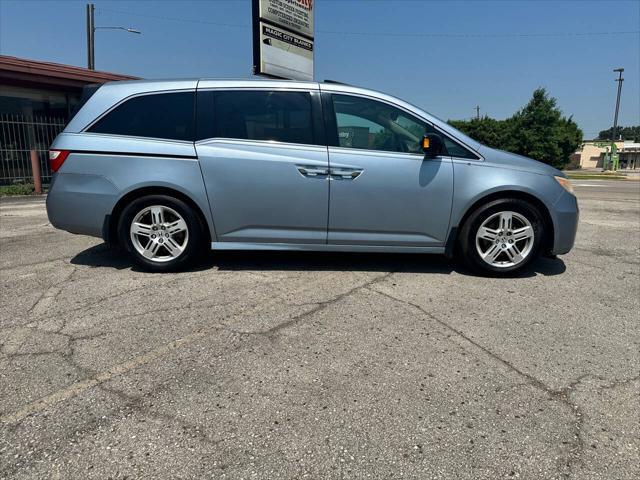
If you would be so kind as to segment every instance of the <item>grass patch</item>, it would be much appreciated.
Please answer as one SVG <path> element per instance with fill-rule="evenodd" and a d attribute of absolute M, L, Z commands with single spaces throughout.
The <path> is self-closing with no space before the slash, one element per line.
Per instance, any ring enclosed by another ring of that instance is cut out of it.
<path fill-rule="evenodd" d="M 629 177 L 621 175 L 605 174 L 574 174 L 566 172 L 568 178 L 574 180 L 627 180 Z"/>
<path fill-rule="evenodd" d="M 9 196 L 30 195 L 34 194 L 35 188 L 33 184 L 14 184 L 10 185 L 0 186 L 0 196 Z M 47 186 L 43 184 L 43 192 L 47 192 Z"/>

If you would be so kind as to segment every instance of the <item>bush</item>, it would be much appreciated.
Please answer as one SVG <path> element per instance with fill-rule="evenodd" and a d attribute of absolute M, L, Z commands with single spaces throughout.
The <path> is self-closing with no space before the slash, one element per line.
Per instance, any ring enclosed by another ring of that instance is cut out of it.
<path fill-rule="evenodd" d="M 33 184 L 11 184 L 13 185 L 0 186 L 0 196 L 25 195 L 30 195 L 34 193 L 35 189 Z"/>

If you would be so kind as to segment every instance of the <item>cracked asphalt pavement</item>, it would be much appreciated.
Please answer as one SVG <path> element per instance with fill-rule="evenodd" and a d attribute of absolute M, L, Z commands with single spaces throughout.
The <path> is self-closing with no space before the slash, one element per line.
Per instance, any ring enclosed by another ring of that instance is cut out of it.
<path fill-rule="evenodd" d="M 231 252 L 212 255 L 197 270 L 175 274 L 147 274 L 133 267 L 128 259 L 105 248 L 100 240 L 54 230 L 48 223 L 42 198 L 0 199 L 0 478 L 301 478 L 636 479 L 640 474 L 640 182 L 576 182 L 582 217 L 575 250 L 559 259 L 541 259 L 522 279 L 481 279 L 442 257 L 421 255 Z"/>

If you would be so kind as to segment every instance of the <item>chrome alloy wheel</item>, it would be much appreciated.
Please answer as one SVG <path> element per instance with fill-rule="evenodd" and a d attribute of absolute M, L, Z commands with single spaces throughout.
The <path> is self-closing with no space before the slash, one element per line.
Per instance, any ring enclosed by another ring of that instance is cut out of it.
<path fill-rule="evenodd" d="M 515 266 L 523 262 L 529 255 L 533 249 L 535 232 L 532 225 L 528 219 L 519 213 L 511 211 L 504 211 L 493 214 L 482 223 L 476 234 L 476 249 L 481 258 L 492 267 L 503 268 Z"/>
<path fill-rule="evenodd" d="M 181 255 L 187 246 L 189 239 L 189 233 L 187 224 L 180 214 L 168 207 L 160 205 L 152 205 L 141 210 L 134 218 L 130 226 L 130 237 L 133 245 L 137 252 L 151 261 L 160 263 L 170 261 Z"/>

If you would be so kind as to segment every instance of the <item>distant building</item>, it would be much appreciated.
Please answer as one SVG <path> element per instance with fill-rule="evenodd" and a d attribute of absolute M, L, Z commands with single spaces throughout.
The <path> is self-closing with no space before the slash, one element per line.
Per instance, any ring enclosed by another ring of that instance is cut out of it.
<path fill-rule="evenodd" d="M 137 78 L 131 76 L 90 70 L 79 67 L 48 62 L 37 61 L 8 56 L 0 55 L 0 115 L 12 114 L 27 117 L 50 117 L 61 118 L 66 121 L 81 97 L 82 89 L 85 85 Z"/>
<path fill-rule="evenodd" d="M 90 70 L 78 67 L 0 55 L 0 185 L 6 184 L 31 182 L 34 175 L 31 164 L 32 153 L 38 155 L 42 180 L 46 183 L 51 175 L 48 162 L 48 148 L 55 137 L 65 126 L 80 100 L 84 86 L 92 84 L 101 84 L 109 81 L 135 79 L 131 76 Z"/>
<path fill-rule="evenodd" d="M 619 149 L 620 161 L 620 168 L 625 169 L 640 169 L 640 143 L 631 141 L 624 141 L 622 148 Z"/>
<path fill-rule="evenodd" d="M 572 155 L 570 165 L 576 168 L 589 169 L 603 168 L 605 155 L 609 152 L 610 148 L 611 142 L 606 140 L 589 140 L 583 142 L 580 148 Z M 619 165 L 620 169 L 636 169 L 640 168 L 640 144 L 632 141 L 617 141 L 615 142 L 619 157 Z"/>

